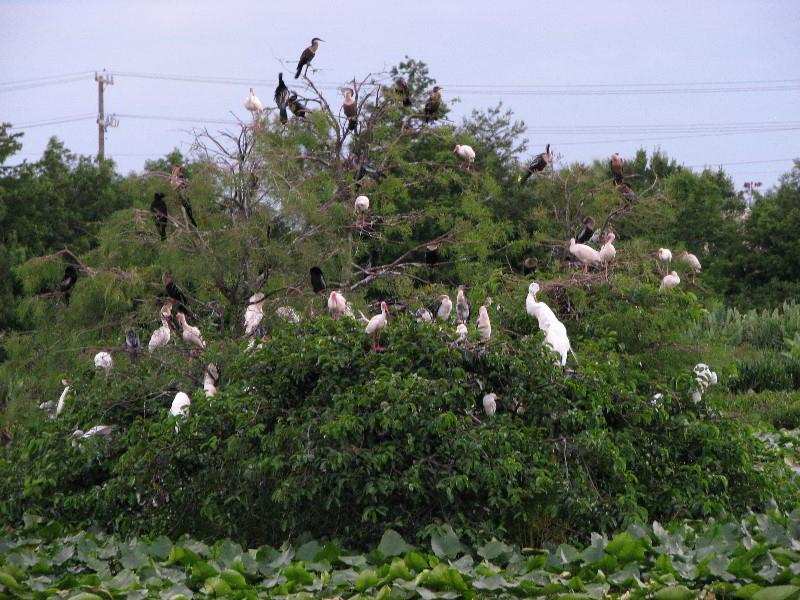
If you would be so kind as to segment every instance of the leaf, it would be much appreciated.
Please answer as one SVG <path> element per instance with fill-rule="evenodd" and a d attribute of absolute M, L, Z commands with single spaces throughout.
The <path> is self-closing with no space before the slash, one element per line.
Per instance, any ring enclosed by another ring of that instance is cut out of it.
<path fill-rule="evenodd" d="M 375 571 L 367 569 L 360 573 L 355 583 L 355 588 L 357 592 L 362 592 L 376 585 L 379 581 Z"/>
<path fill-rule="evenodd" d="M 233 588 L 243 588 L 248 586 L 248 585 L 243 575 L 238 571 L 229 568 L 224 570 L 220 575 L 220 579 L 221 578 Z"/>
<path fill-rule="evenodd" d="M 506 583 L 504 578 L 498 574 L 497 576 L 483 577 L 473 580 L 472 585 L 474 588 L 483 590 L 492 591 L 504 588 Z"/>
<path fill-rule="evenodd" d="M 0 584 L 4 585 L 11 589 L 19 589 L 19 584 L 15 578 L 10 574 L 3 570 L 0 570 Z"/>
<path fill-rule="evenodd" d="M 170 539 L 162 535 L 155 539 L 148 547 L 147 552 L 152 556 L 160 560 L 167 560 L 172 549 L 173 545 Z"/>
<path fill-rule="evenodd" d="M 219 577 L 211 577 L 204 582 L 204 590 L 211 595 L 212 593 L 216 596 L 225 596 L 231 593 L 232 589 L 224 580 Z"/>
<path fill-rule="evenodd" d="M 500 557 L 507 557 L 511 555 L 513 551 L 511 547 L 494 539 L 477 550 L 478 555 L 489 561 L 494 561 Z"/>
<path fill-rule="evenodd" d="M 149 560 L 145 554 L 138 547 L 133 547 L 127 544 L 123 544 L 120 549 L 120 562 L 125 569 L 136 570 L 149 564 Z"/>
<path fill-rule="evenodd" d="M 54 565 L 61 565 L 65 562 L 73 557 L 75 553 L 75 546 L 71 544 L 62 546 L 60 550 L 55 554 L 51 560 Z"/>
<path fill-rule="evenodd" d="M 415 549 L 409 544 L 403 539 L 401 535 L 392 529 L 388 529 L 384 534 L 378 547 L 378 550 L 388 557 L 393 557 L 400 556 Z"/>
<path fill-rule="evenodd" d="M 739 588 L 734 594 L 737 598 L 741 598 L 746 600 L 750 598 L 754 594 L 758 591 L 763 587 L 755 583 L 750 583 Z"/>
<path fill-rule="evenodd" d="M 800 586 L 790 585 L 783 585 L 779 586 L 773 586 L 764 588 L 756 592 L 751 596 L 750 600 L 796 600 L 800 595 Z"/>
<path fill-rule="evenodd" d="M 434 534 L 431 538 L 431 545 L 433 553 L 440 558 L 454 558 L 460 553 L 464 551 L 463 546 L 451 527 L 447 525 L 443 533 Z"/>
<path fill-rule="evenodd" d="M 313 540 L 304 544 L 297 549 L 294 559 L 308 562 L 315 559 L 316 556 L 322 548 L 318 541 Z"/>
<path fill-rule="evenodd" d="M 690 600 L 698 595 L 698 591 L 691 590 L 682 585 L 676 585 L 678 586 L 666 587 L 655 592 L 654 597 L 655 600 Z"/>

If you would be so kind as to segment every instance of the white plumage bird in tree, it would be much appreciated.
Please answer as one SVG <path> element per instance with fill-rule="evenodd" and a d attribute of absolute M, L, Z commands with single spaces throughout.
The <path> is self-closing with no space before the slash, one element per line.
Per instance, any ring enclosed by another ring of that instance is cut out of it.
<path fill-rule="evenodd" d="M 668 249 L 664 248 L 660 248 L 657 252 L 657 256 L 660 262 L 666 263 L 665 264 L 666 269 L 669 269 L 670 263 L 673 257 L 672 252 Z M 661 266 L 659 263 L 659 269 L 661 272 Z"/>
<path fill-rule="evenodd" d="M 464 160 L 466 168 L 469 169 L 474 162 L 476 156 L 475 152 L 471 146 L 467 145 L 456 145 L 453 151 Z"/>
<path fill-rule="evenodd" d="M 680 278 L 676 271 L 672 271 L 672 272 L 664 277 L 660 286 L 660 292 L 669 291 L 680 284 Z"/>
<path fill-rule="evenodd" d="M 345 313 L 347 309 L 347 302 L 344 296 L 336 291 L 332 291 L 328 299 L 328 308 L 331 315 L 334 320 L 339 320 Z"/>
<path fill-rule="evenodd" d="M 56 417 L 60 415 L 64 408 L 67 395 L 69 394 L 71 383 L 68 379 L 62 379 L 62 383 L 65 387 L 60 396 L 56 408 L 55 415 Z"/>
<path fill-rule="evenodd" d="M 366 214 L 369 210 L 370 202 L 368 197 L 363 195 L 359 195 L 355 200 L 354 205 L 354 211 L 358 218 L 359 222 L 363 222 Z"/>
<path fill-rule="evenodd" d="M 171 337 L 171 328 L 169 322 L 171 315 L 172 306 L 171 302 L 167 302 L 162 308 L 160 312 L 161 327 L 160 327 L 153 332 L 149 341 L 148 348 L 149 352 L 152 353 L 159 348 L 166 346 L 169 342 Z"/>
<path fill-rule="evenodd" d="M 260 100 L 255 94 L 254 89 L 251 87 L 249 91 L 249 94 L 246 98 L 244 104 L 245 108 L 252 114 L 254 120 L 258 119 L 263 109 L 263 105 Z"/>
<path fill-rule="evenodd" d="M 545 325 L 550 322 L 558 321 L 557 317 L 546 303 L 537 301 L 535 295 L 540 289 L 538 283 L 532 282 L 529 286 L 528 291 L 528 295 L 526 299 L 526 310 L 528 314 L 536 318 L 541 331 L 545 329 Z"/>
<path fill-rule="evenodd" d="M 459 336 L 456 342 L 462 342 L 466 340 L 468 335 L 468 329 L 466 324 L 462 323 L 456 327 L 456 332 Z"/>
<path fill-rule="evenodd" d="M 365 330 L 366 334 L 372 337 L 373 346 L 372 350 L 375 352 L 380 352 L 386 349 L 379 345 L 380 333 L 387 325 L 389 316 L 387 303 L 381 301 L 381 313 L 372 317 L 369 321 Z"/>
<path fill-rule="evenodd" d="M 433 319 L 432 313 L 426 307 L 422 307 L 415 312 L 415 317 L 418 322 L 426 322 L 430 323 Z"/>
<path fill-rule="evenodd" d="M 219 379 L 219 375 L 217 367 L 213 363 L 206 366 L 204 374 L 203 386 L 206 397 L 214 397 L 217 392 L 217 386 Z"/>
<path fill-rule="evenodd" d="M 482 340 L 487 341 L 490 339 L 492 330 L 491 324 L 486 306 L 482 305 L 479 310 L 479 316 L 476 323 L 477 330 Z"/>
<path fill-rule="evenodd" d="M 598 264 L 602 262 L 602 260 L 599 252 L 588 246 L 583 244 L 577 244 L 574 237 L 570 241 L 569 250 L 576 258 L 584 263 L 584 273 L 588 273 L 588 267 L 589 263 Z"/>
<path fill-rule="evenodd" d="M 264 315 L 263 308 L 265 300 L 265 296 L 262 292 L 258 292 L 250 297 L 244 313 L 244 320 L 245 336 L 252 337 L 255 333 L 262 320 Z"/>
<path fill-rule="evenodd" d="M 486 415 L 491 417 L 491 416 L 495 415 L 497 408 L 496 402 L 497 396 L 494 392 L 489 394 L 486 394 L 483 398 L 483 407 Z"/>
<path fill-rule="evenodd" d="M 616 255 L 616 250 L 612 243 L 615 239 L 615 235 L 612 231 L 607 234 L 607 241 L 600 249 L 599 253 L 601 261 L 605 268 L 605 275 L 607 281 L 608 279 L 608 264 L 613 261 Z"/>
<path fill-rule="evenodd" d="M 94 358 L 94 363 L 96 368 L 101 368 L 107 370 L 113 368 L 113 360 L 111 356 L 108 352 L 102 351 L 96 354 Z"/>
<path fill-rule="evenodd" d="M 184 315 L 181 312 L 177 312 L 176 317 L 182 328 L 182 336 L 184 341 L 195 349 L 205 349 L 206 343 L 203 339 L 199 328 L 188 324 Z"/>
<path fill-rule="evenodd" d="M 549 345 L 555 352 L 559 353 L 561 358 L 560 363 L 562 367 L 566 365 L 568 354 L 572 350 L 565 327 L 560 321 L 556 320 L 555 321 L 546 323 L 544 328 L 545 334 L 545 344 Z"/>
<path fill-rule="evenodd" d="M 437 320 L 447 320 L 452 310 L 453 304 L 448 295 L 441 295 L 432 307 L 432 312 Z"/>
<path fill-rule="evenodd" d="M 696 283 L 695 282 L 696 276 L 696 272 L 701 270 L 701 264 L 696 256 L 687 252 L 688 251 L 684 251 L 678 256 L 690 267 L 692 274 L 692 284 Z"/>
<path fill-rule="evenodd" d="M 183 392 L 178 392 L 175 396 L 171 405 L 170 412 L 170 416 L 184 416 L 188 414 L 191 402 L 189 396 Z"/>

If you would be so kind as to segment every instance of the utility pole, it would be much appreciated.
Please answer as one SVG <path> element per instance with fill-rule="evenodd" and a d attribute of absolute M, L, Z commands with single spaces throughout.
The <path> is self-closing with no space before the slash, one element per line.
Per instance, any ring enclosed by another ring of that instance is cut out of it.
<path fill-rule="evenodd" d="M 105 75 L 105 70 L 102 74 L 95 73 L 95 79 L 98 84 L 98 114 L 97 118 L 98 132 L 98 162 L 104 161 L 104 140 L 107 126 L 116 126 L 115 119 L 112 121 L 107 121 L 104 112 L 104 89 L 105 85 L 113 85 L 114 81 L 112 76 Z"/>
<path fill-rule="evenodd" d="M 748 206 L 752 206 L 753 202 L 753 195 L 756 189 L 757 188 L 762 186 L 762 182 L 750 181 L 745 182 L 743 187 L 745 188 L 747 194 L 749 195 Z"/>

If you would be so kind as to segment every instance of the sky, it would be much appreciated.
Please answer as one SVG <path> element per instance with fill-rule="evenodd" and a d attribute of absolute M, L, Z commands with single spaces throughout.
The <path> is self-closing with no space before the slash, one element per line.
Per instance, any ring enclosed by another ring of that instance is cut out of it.
<path fill-rule="evenodd" d="M 761 181 L 766 189 L 800 157 L 800 3 L 795 0 L 589 1 L 374 1 L 296 2 L 183 0 L 0 0 L 0 120 L 24 127 L 23 149 L 10 163 L 38 159 L 50 136 L 58 136 L 72 152 L 94 155 L 97 151 L 97 88 L 93 72 L 104 69 L 115 75 L 105 94 L 106 114 L 117 113 L 119 124 L 107 132 L 105 149 L 123 173 L 142 169 L 145 159 L 161 157 L 176 147 L 187 152 L 193 126 L 206 125 L 213 131 L 227 125 L 193 121 L 248 118 L 242 103 L 252 82 L 263 103 L 270 106 L 278 71 L 288 71 L 314 35 L 325 40 L 313 62 L 313 81 L 331 86 L 393 66 L 408 56 L 426 62 L 448 101 L 455 99 L 453 119 L 501 101 L 525 122 L 532 155 L 551 142 L 562 165 L 608 158 L 614 151 L 631 158 L 638 148 L 662 150 L 681 164 L 695 168 L 722 165 L 740 190 L 745 181 Z M 165 75 L 237 79 L 236 84 L 214 84 L 139 77 L 130 74 Z M 72 117 L 81 120 L 46 124 Z M 332 90 L 328 100 L 341 101 Z"/>

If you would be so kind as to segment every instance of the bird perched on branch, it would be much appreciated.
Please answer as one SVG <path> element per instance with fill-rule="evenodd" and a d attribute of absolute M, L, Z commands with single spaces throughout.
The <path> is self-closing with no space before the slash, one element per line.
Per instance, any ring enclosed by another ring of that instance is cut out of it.
<path fill-rule="evenodd" d="M 614 153 L 611 157 L 610 161 L 611 169 L 615 183 L 623 181 L 623 174 L 624 160 L 618 153 Z"/>
<path fill-rule="evenodd" d="M 406 107 L 411 106 L 410 90 L 408 84 L 404 78 L 400 77 L 395 80 L 394 87 L 395 91 L 398 95 L 402 97 L 402 104 Z"/>
<path fill-rule="evenodd" d="M 688 251 L 684 251 L 678 256 L 690 267 L 692 274 L 692 284 L 695 284 L 696 276 L 696 272 L 701 270 L 701 264 L 696 256 L 687 252 Z"/>
<path fill-rule="evenodd" d="M 479 316 L 476 323 L 477 330 L 482 340 L 487 341 L 490 339 L 492 330 L 491 325 L 486 306 L 482 305 L 479 310 Z"/>
<path fill-rule="evenodd" d="M 569 250 L 574 256 L 584 263 L 584 273 L 588 273 L 588 265 L 591 261 L 592 264 L 598 264 L 602 262 L 599 252 L 588 246 L 583 244 L 577 244 L 574 237 L 570 241 Z"/>
<path fill-rule="evenodd" d="M 94 358 L 94 363 L 96 368 L 101 368 L 107 370 L 113 368 L 113 360 L 111 356 L 108 352 L 102 351 L 96 354 Z"/>
<path fill-rule="evenodd" d="M 599 252 L 600 258 L 602 263 L 605 267 L 605 275 L 607 281 L 608 279 L 608 264 L 613 261 L 616 255 L 616 250 L 612 243 L 615 239 L 615 234 L 612 232 L 608 232 L 606 243 L 601 248 Z"/>
<path fill-rule="evenodd" d="M 475 153 L 472 147 L 468 145 L 456 145 L 453 152 L 458 154 L 463 160 L 464 158 L 466 168 L 469 169 L 475 159 Z"/>
<path fill-rule="evenodd" d="M 165 314 L 165 310 L 162 307 L 161 316 L 161 326 L 152 333 L 148 346 L 148 351 L 152 354 L 157 349 L 165 346 L 169 343 L 171 336 L 171 328 L 168 320 L 171 316 L 171 305 L 168 304 L 169 309 Z"/>
<path fill-rule="evenodd" d="M 216 395 L 217 391 L 217 387 L 219 380 L 219 375 L 217 367 L 213 364 L 208 364 L 204 372 L 203 386 L 206 397 L 212 397 Z"/>
<path fill-rule="evenodd" d="M 554 351 L 560 354 L 561 358 L 561 367 L 565 366 L 567 361 L 568 353 L 572 351 L 565 326 L 561 322 L 557 320 L 547 323 L 544 328 L 545 334 L 545 344 L 549 345 Z"/>
<path fill-rule="evenodd" d="M 186 321 L 184 314 L 180 312 L 177 312 L 176 317 L 182 328 L 182 336 L 185 342 L 196 349 L 202 350 L 206 348 L 206 343 L 203 339 L 199 328 L 189 325 Z"/>
<path fill-rule="evenodd" d="M 615 186 L 617 190 L 623 197 L 627 203 L 632 203 L 637 201 L 638 199 L 636 195 L 630 187 L 626 184 L 620 180 L 615 182 Z"/>
<path fill-rule="evenodd" d="M 316 293 L 320 293 L 326 290 L 326 284 L 323 272 L 319 267 L 314 266 L 310 268 L 310 275 L 313 291 Z"/>
<path fill-rule="evenodd" d="M 424 109 L 425 121 L 428 124 L 432 122 L 437 118 L 436 116 L 441 104 L 441 96 L 440 91 L 442 88 L 438 86 L 433 87 L 431 94 L 426 102 Z"/>
<path fill-rule="evenodd" d="M 153 200 L 150 206 L 150 212 L 152 213 L 161 241 L 166 241 L 166 229 L 168 222 L 168 217 L 167 206 L 165 200 L 165 194 L 161 192 L 156 192 L 154 195 Z"/>
<path fill-rule="evenodd" d="M 360 223 L 364 220 L 364 215 L 368 212 L 370 204 L 369 197 L 362 195 L 356 198 L 354 204 L 354 211 L 358 217 Z"/>
<path fill-rule="evenodd" d="M 491 393 L 484 396 L 482 401 L 484 410 L 486 415 L 492 417 L 496 412 L 497 407 L 496 402 L 497 395 L 495 393 Z"/>
<path fill-rule="evenodd" d="M 389 317 L 388 307 L 385 302 L 381 302 L 381 313 L 372 317 L 369 321 L 365 330 L 365 334 L 372 336 L 373 346 L 372 350 L 375 352 L 380 352 L 386 349 L 379 345 L 380 333 L 387 325 Z"/>
<path fill-rule="evenodd" d="M 345 89 L 344 91 L 343 110 L 345 115 L 348 119 L 348 129 L 351 131 L 356 131 L 358 119 L 357 114 L 357 101 L 354 96 L 354 92 L 350 89 Z"/>
<path fill-rule="evenodd" d="M 59 285 L 59 290 L 63 295 L 66 304 L 69 304 L 69 298 L 72 290 L 78 278 L 78 271 L 74 265 L 67 265 L 65 268 L 62 280 Z"/>
<path fill-rule="evenodd" d="M 177 307 L 179 311 L 193 318 L 192 312 L 188 309 L 188 302 L 186 296 L 178 286 L 174 282 L 171 276 L 168 272 L 162 272 L 162 281 L 167 295 Z"/>
<path fill-rule="evenodd" d="M 130 356 L 132 362 L 137 362 L 140 354 L 140 340 L 138 334 L 133 329 L 126 331 L 124 349 Z"/>
<path fill-rule="evenodd" d="M 660 248 L 657 252 L 657 256 L 660 261 L 666 264 L 666 268 L 668 269 L 671 261 L 673 257 L 671 251 L 665 248 Z M 659 270 L 661 273 L 661 266 L 659 263 Z"/>
<path fill-rule="evenodd" d="M 311 39 L 311 45 L 304 50 L 300 58 L 295 76 L 295 80 L 299 77 L 304 66 L 306 70 L 305 76 L 307 76 L 308 67 L 315 56 L 319 46 L 319 42 L 325 41 L 319 38 L 315 37 Z"/>
<path fill-rule="evenodd" d="M 249 88 L 249 93 L 244 102 L 245 109 L 252 113 L 254 121 L 258 119 L 263 109 L 263 105 L 258 97 L 255 95 L 254 88 Z"/>
<path fill-rule="evenodd" d="M 431 311 L 437 320 L 446 320 L 448 319 L 452 309 L 452 302 L 448 295 L 441 295 L 434 304 Z"/>
<path fill-rule="evenodd" d="M 531 175 L 542 172 L 546 167 L 552 163 L 552 156 L 550 144 L 547 144 L 544 152 L 535 156 L 526 168 L 524 173 L 520 180 L 521 185 L 525 184 Z"/>
<path fill-rule="evenodd" d="M 545 330 L 546 324 L 558 320 L 554 313 L 546 303 L 537 301 L 535 296 L 540 288 L 539 283 L 533 282 L 529 285 L 528 291 L 528 295 L 526 299 L 526 312 L 537 319 L 540 330 Z"/>
<path fill-rule="evenodd" d="M 334 320 L 339 320 L 347 309 L 347 302 L 344 296 L 335 291 L 332 291 L 328 299 L 328 308 L 331 315 Z"/>
<path fill-rule="evenodd" d="M 456 306 L 457 324 L 461 323 L 466 324 L 470 314 L 471 306 L 465 295 L 465 286 L 461 285 L 458 289 Z"/>
<path fill-rule="evenodd" d="M 589 216 L 585 218 L 583 222 L 583 226 L 581 230 L 578 234 L 576 238 L 576 243 L 583 244 L 589 241 L 592 237 L 594 233 L 595 222 L 593 218 Z"/>
<path fill-rule="evenodd" d="M 664 277 L 660 286 L 659 291 L 669 291 L 680 284 L 680 278 L 676 271 L 672 271 L 672 272 Z"/>
<path fill-rule="evenodd" d="M 254 335 L 264 316 L 263 307 L 265 300 L 265 295 L 259 292 L 250 296 L 244 315 L 244 321 L 245 335 L 250 338 Z"/>
<path fill-rule="evenodd" d="M 294 92 L 292 92 L 288 100 L 288 104 L 289 108 L 296 117 L 300 119 L 304 119 L 309 112 L 307 108 L 298 98 L 297 94 Z"/>
<path fill-rule="evenodd" d="M 417 322 L 427 322 L 429 323 L 433 321 L 433 317 L 431 311 L 424 307 L 420 307 L 415 313 L 415 317 Z"/>
<path fill-rule="evenodd" d="M 281 123 L 285 123 L 288 119 L 287 110 L 286 110 L 289 103 L 289 91 L 282 78 L 282 73 L 279 73 L 279 82 L 274 93 L 274 99 L 279 111 Z"/>
<path fill-rule="evenodd" d="M 456 333 L 458 334 L 457 343 L 463 342 L 467 340 L 468 333 L 468 329 L 466 324 L 462 323 L 456 326 Z"/>

